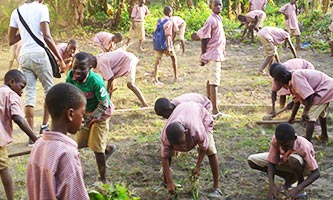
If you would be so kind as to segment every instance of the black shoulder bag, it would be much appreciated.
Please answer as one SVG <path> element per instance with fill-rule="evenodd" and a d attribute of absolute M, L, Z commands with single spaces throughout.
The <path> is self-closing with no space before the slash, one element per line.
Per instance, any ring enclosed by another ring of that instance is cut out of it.
<path fill-rule="evenodd" d="M 50 50 L 45 45 L 45 44 L 34 35 L 29 27 L 26 23 L 22 16 L 21 15 L 18 8 L 17 9 L 18 15 L 21 22 L 26 29 L 34 40 L 35 40 L 37 44 L 44 48 L 47 54 L 52 68 L 53 76 L 53 77 L 58 78 L 62 77 L 59 71 L 59 67 L 56 59 Z"/>

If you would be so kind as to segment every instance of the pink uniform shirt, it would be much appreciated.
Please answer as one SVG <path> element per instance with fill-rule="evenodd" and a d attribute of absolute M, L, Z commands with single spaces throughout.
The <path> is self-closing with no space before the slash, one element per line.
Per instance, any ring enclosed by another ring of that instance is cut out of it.
<path fill-rule="evenodd" d="M 188 93 L 181 95 L 172 100 L 171 103 L 177 106 L 181 103 L 188 102 L 195 102 L 202 105 L 203 106 L 209 111 L 213 110 L 212 109 L 212 105 L 210 100 L 205 96 L 201 94 L 195 93 Z"/>
<path fill-rule="evenodd" d="M 59 51 L 60 55 L 64 60 L 65 58 L 64 57 L 66 53 L 67 43 L 60 43 L 56 46 L 58 51 Z"/>
<path fill-rule="evenodd" d="M 171 16 L 170 19 L 174 22 L 177 27 L 178 27 L 186 22 L 180 17 L 178 16 Z"/>
<path fill-rule="evenodd" d="M 255 17 L 264 15 L 266 16 L 265 12 L 261 10 L 255 10 L 251 11 L 245 14 L 245 15 L 247 22 L 251 22 L 255 20 Z"/>
<path fill-rule="evenodd" d="M 2 147 L 12 142 L 13 141 L 12 134 L 13 131 L 12 116 L 16 115 L 24 118 L 24 114 L 21 101 L 20 96 L 12 90 L 6 85 L 2 85 L 4 86 L 0 86 L 0 139 L 0 147 Z"/>
<path fill-rule="evenodd" d="M 143 5 L 140 7 L 139 5 L 135 5 L 132 11 L 131 16 L 132 20 L 136 22 L 143 22 L 145 17 L 149 15 L 149 11 L 147 6 Z"/>
<path fill-rule="evenodd" d="M 299 30 L 298 21 L 296 13 L 296 8 L 295 4 L 288 3 L 279 9 L 279 12 L 284 13 L 288 18 L 285 23 L 287 24 L 285 25 L 291 29 L 294 29 Z"/>
<path fill-rule="evenodd" d="M 333 100 L 333 79 L 327 75 L 319 71 L 309 69 L 305 70 L 303 69 L 292 72 L 292 77 L 289 83 L 290 90 L 295 100 L 300 102 L 300 103 L 304 104 L 304 100 L 311 95 L 315 93 L 313 100 L 313 105 L 319 105 L 323 104 L 328 103 Z"/>
<path fill-rule="evenodd" d="M 266 4 L 267 4 L 267 0 L 252 0 L 248 1 L 250 2 L 250 11 L 257 10 L 265 10 Z"/>
<path fill-rule="evenodd" d="M 330 31 L 333 32 L 333 8 L 332 6 L 331 13 L 331 23 L 329 27 Z"/>
<path fill-rule="evenodd" d="M 99 71 L 102 75 L 102 77 L 106 80 L 108 80 L 112 78 L 116 78 L 121 77 L 128 74 L 131 69 L 131 67 L 134 63 L 136 65 L 139 61 L 139 59 L 133 54 L 129 52 L 121 50 L 115 50 L 117 51 L 102 53 L 96 55 L 97 61 L 97 71 Z"/>
<path fill-rule="evenodd" d="M 110 33 L 106 32 L 100 32 L 96 34 L 93 41 L 95 45 L 99 46 L 104 49 L 110 48 L 109 47 L 109 45 L 111 40 L 114 35 Z"/>
<path fill-rule="evenodd" d="M 205 23 L 204 25 L 197 33 L 200 39 L 209 39 L 207 46 L 206 52 L 205 53 L 201 55 L 201 61 L 207 64 L 209 60 L 216 61 L 224 61 L 225 59 L 225 53 L 226 39 L 224 31 L 222 22 L 222 18 L 221 16 L 214 13 L 212 13 L 208 18 Z"/>
<path fill-rule="evenodd" d="M 282 43 L 288 38 L 290 38 L 290 37 L 289 33 L 280 28 L 267 26 L 265 27 L 263 27 L 258 33 L 258 35 L 262 36 L 264 38 L 268 41 L 273 43 L 274 45 L 278 45 Z"/>
<path fill-rule="evenodd" d="M 213 127 L 213 119 L 210 113 L 201 105 L 197 103 L 193 102 L 186 102 L 178 105 L 174 110 L 168 120 L 162 132 L 161 137 L 162 146 L 161 151 L 161 157 L 164 158 L 170 157 L 173 150 L 180 151 L 185 151 L 183 152 L 189 151 L 197 145 L 203 150 L 207 150 L 209 146 L 208 132 L 212 131 Z M 181 145 L 171 145 L 167 138 L 166 133 L 166 129 L 169 124 L 174 122 L 178 122 L 182 124 L 188 131 L 186 137 L 186 142 Z"/>
<path fill-rule="evenodd" d="M 312 143 L 308 141 L 308 140 L 301 136 L 297 136 L 293 146 L 293 152 L 291 152 L 300 156 L 305 160 L 306 166 L 309 171 L 312 171 L 318 169 L 318 165 L 316 160 L 315 157 L 315 152 Z M 268 157 L 267 159 L 269 163 L 275 164 L 279 164 L 281 160 L 280 159 L 280 155 L 282 155 L 285 153 L 282 148 L 281 149 L 277 143 L 277 140 L 275 136 L 275 134 L 272 138 Z"/>
<path fill-rule="evenodd" d="M 27 185 L 28 199 L 78 199 L 82 200 L 89 199 L 87 191 L 84 183 L 82 169 L 76 142 L 64 134 L 57 132 L 45 131 L 42 137 L 37 140 L 31 152 L 27 167 Z"/>
<path fill-rule="evenodd" d="M 304 59 L 298 58 L 293 58 L 295 59 L 291 59 L 281 64 L 283 65 L 291 72 L 298 69 L 315 69 L 314 65 L 310 62 Z M 287 89 L 283 88 L 282 84 L 274 80 L 272 86 L 272 91 L 279 91 L 279 95 L 289 95 L 290 93 L 291 92 Z"/>
<path fill-rule="evenodd" d="M 172 33 L 178 31 L 178 27 L 173 20 L 169 19 L 171 18 L 167 16 L 163 16 L 165 17 L 161 18 L 161 22 L 162 22 L 166 19 L 168 19 L 168 21 L 164 24 L 163 29 L 164 27 L 164 32 L 165 36 L 171 36 L 174 34 Z"/>

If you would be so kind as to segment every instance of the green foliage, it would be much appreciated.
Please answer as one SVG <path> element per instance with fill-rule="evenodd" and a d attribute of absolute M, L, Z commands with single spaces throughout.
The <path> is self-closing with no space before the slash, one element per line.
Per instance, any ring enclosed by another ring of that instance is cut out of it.
<path fill-rule="evenodd" d="M 88 194 L 91 200 L 138 200 L 141 198 L 135 197 L 133 195 L 126 187 L 119 183 L 118 183 L 114 185 L 110 184 L 103 184 L 96 189 L 97 190 L 92 190 L 88 192 Z"/>
<path fill-rule="evenodd" d="M 12 12 L 16 7 L 17 5 L 12 1 L 8 1 L 8 4 L 0 6 L 1 11 L 0 14 L 2 11 L 2 15 L 0 15 L 0 34 L 2 34 L 2 35 L 7 33 L 10 20 L 10 17 Z"/>

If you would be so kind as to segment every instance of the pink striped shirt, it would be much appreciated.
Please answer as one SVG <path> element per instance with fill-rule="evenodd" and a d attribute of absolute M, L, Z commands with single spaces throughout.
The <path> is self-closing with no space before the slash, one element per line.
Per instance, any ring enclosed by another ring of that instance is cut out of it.
<path fill-rule="evenodd" d="M 177 27 L 178 30 L 179 27 L 180 26 L 185 23 L 184 19 L 180 18 L 182 17 L 176 16 L 171 16 L 170 19 L 174 22 Z"/>
<path fill-rule="evenodd" d="M 222 18 L 221 16 L 214 13 L 212 13 L 208 18 L 205 23 L 204 25 L 197 33 L 200 39 L 209 39 L 207 46 L 206 52 L 205 53 L 201 55 L 201 61 L 205 63 L 209 63 L 207 62 L 211 60 L 214 61 L 224 61 L 225 59 L 225 53 L 226 39 L 224 31 L 222 22 Z"/>
<path fill-rule="evenodd" d="M 205 96 L 201 94 L 195 93 L 188 93 L 181 95 L 172 100 L 171 103 L 177 106 L 181 103 L 188 102 L 195 102 L 202 105 L 203 106 L 209 111 L 213 110 L 212 109 L 212 105 L 210 100 Z"/>
<path fill-rule="evenodd" d="M 258 33 L 258 35 L 262 36 L 264 38 L 268 41 L 273 43 L 274 45 L 278 45 L 282 43 L 287 39 L 291 37 L 290 36 L 289 33 L 280 28 L 267 26 L 265 27 L 263 27 Z"/>
<path fill-rule="evenodd" d="M 302 157 L 304 160 L 309 171 L 312 171 L 317 169 L 318 168 L 318 164 L 315 158 L 315 152 L 312 143 L 308 141 L 308 140 L 301 136 L 297 136 L 293 146 L 293 151 L 292 153 L 296 154 Z M 271 163 L 275 164 L 279 164 L 280 162 L 280 155 L 282 155 L 285 153 L 283 149 L 278 145 L 275 135 L 273 135 L 271 142 L 268 158 L 267 160 Z"/>
<path fill-rule="evenodd" d="M 24 114 L 22 105 L 21 100 L 19 95 L 6 85 L 2 85 L 4 86 L 0 86 L 0 139 L 0 147 L 2 147 L 12 142 L 13 140 L 12 133 L 13 131 L 12 116 L 16 115 L 24 118 Z"/>
<path fill-rule="evenodd" d="M 266 16 L 266 13 L 264 11 L 260 10 L 255 10 L 251 11 L 245 14 L 245 15 L 247 22 L 251 22 L 254 21 L 257 16 L 259 17 L 260 16 Z"/>
<path fill-rule="evenodd" d="M 328 103 L 333 100 L 333 78 L 330 77 L 322 72 L 316 70 L 306 69 L 308 70 L 300 69 L 292 72 L 292 77 L 289 83 L 290 90 L 295 100 L 300 102 L 300 103 L 304 104 L 304 100 L 311 95 L 315 94 L 313 100 L 313 105 L 319 105 L 323 104 Z"/>
<path fill-rule="evenodd" d="M 60 43 L 56 46 L 58 51 L 59 51 L 60 55 L 64 60 L 66 58 L 64 58 L 66 54 L 67 43 Z"/>
<path fill-rule="evenodd" d="M 145 17 L 147 17 L 149 15 L 149 11 L 147 6 L 143 5 L 140 7 L 139 5 L 135 5 L 132 11 L 131 16 L 132 20 L 136 22 L 143 22 Z"/>
<path fill-rule="evenodd" d="M 139 59 L 132 53 L 122 50 L 115 50 L 117 51 L 102 53 L 96 55 L 97 61 L 97 71 L 101 73 L 103 78 L 106 80 L 110 80 L 112 78 L 116 78 L 121 77 L 128 74 L 130 71 L 133 65 L 135 65 L 136 66 L 139 61 Z"/>
<path fill-rule="evenodd" d="M 96 45 L 104 49 L 110 48 L 109 47 L 109 45 L 112 39 L 112 38 L 114 35 L 110 33 L 106 32 L 100 32 L 96 34 L 93 40 L 94 44 L 95 45 Z"/>
<path fill-rule="evenodd" d="M 197 103 L 193 102 L 186 102 L 178 105 L 174 110 L 168 120 L 161 134 L 161 140 L 162 144 L 161 153 L 161 157 L 165 158 L 170 157 L 173 150 L 180 151 L 185 151 L 183 152 L 189 151 L 197 145 L 203 150 L 207 150 L 209 146 L 209 139 L 207 133 L 213 130 L 213 119 L 210 113 L 201 105 Z M 169 124 L 174 122 L 178 122 L 182 124 L 188 131 L 186 138 L 186 143 L 179 145 L 172 145 L 168 140 L 166 134 L 166 129 Z"/>
<path fill-rule="evenodd" d="M 37 140 L 32 150 L 27 166 L 27 185 L 28 199 L 73 199 L 82 200 L 89 199 L 87 191 L 84 183 L 82 169 L 76 142 L 65 134 L 57 132 L 45 131 L 42 137 Z"/>
<path fill-rule="evenodd" d="M 299 30 L 298 21 L 296 13 L 296 5 L 294 4 L 288 3 L 279 9 L 279 13 L 280 12 L 286 15 L 288 18 L 285 23 L 287 24 L 285 25 L 291 29 L 294 29 Z"/>
<path fill-rule="evenodd" d="M 295 59 L 291 59 L 281 64 L 283 65 L 291 72 L 298 69 L 315 69 L 314 65 L 310 62 L 304 59 L 298 58 L 293 58 Z M 279 91 L 279 95 L 290 95 L 290 91 L 282 86 L 283 85 L 274 80 L 272 86 L 272 91 Z"/>
<path fill-rule="evenodd" d="M 267 0 L 252 0 L 248 1 L 250 2 L 250 11 L 257 10 L 263 10 L 264 12 L 267 2 Z"/>

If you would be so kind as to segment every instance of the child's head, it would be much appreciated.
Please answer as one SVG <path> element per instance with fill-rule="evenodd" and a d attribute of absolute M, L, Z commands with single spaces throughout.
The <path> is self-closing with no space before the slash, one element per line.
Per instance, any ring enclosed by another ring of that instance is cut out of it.
<path fill-rule="evenodd" d="M 246 21 L 246 17 L 243 15 L 238 15 L 238 20 L 242 22 L 243 23 L 247 22 Z"/>
<path fill-rule="evenodd" d="M 165 16 L 167 16 L 171 17 L 173 13 L 173 9 L 169 6 L 165 6 L 164 8 L 164 12 Z"/>
<path fill-rule="evenodd" d="M 291 5 L 292 4 L 296 4 L 297 0 L 290 0 Z"/>
<path fill-rule="evenodd" d="M 295 130 L 289 123 L 282 123 L 277 126 L 275 132 L 275 136 L 278 143 L 284 151 L 287 151 L 293 148 L 294 142 L 296 139 L 297 138 Z"/>
<path fill-rule="evenodd" d="M 16 69 L 12 69 L 14 70 L 9 70 L 5 75 L 4 80 L 4 84 L 11 88 L 12 90 L 20 96 L 22 96 L 23 90 L 25 88 L 26 84 L 26 78 L 22 72 Z"/>
<path fill-rule="evenodd" d="M 85 52 L 80 52 L 76 54 L 75 54 L 72 66 L 72 72 L 73 80 L 75 80 L 79 82 L 83 82 L 87 76 L 92 66 L 92 59 L 90 54 Z"/>
<path fill-rule="evenodd" d="M 288 84 L 291 79 L 291 73 L 286 67 L 279 63 L 273 63 L 270 68 L 269 72 L 272 77 L 277 81 L 283 84 L 284 85 L 288 85 Z"/>
<path fill-rule="evenodd" d="M 144 5 L 146 1 L 144 0 L 139 0 L 139 4 L 140 6 Z"/>
<path fill-rule="evenodd" d="M 117 33 L 113 35 L 115 36 L 112 37 L 112 42 L 116 43 L 114 44 L 121 42 L 123 38 L 121 33 Z"/>
<path fill-rule="evenodd" d="M 97 60 L 96 56 L 95 56 L 92 54 L 90 54 L 91 58 L 91 66 L 92 68 L 96 68 L 97 66 Z"/>
<path fill-rule="evenodd" d="M 185 134 L 187 130 L 185 128 L 180 122 L 173 122 L 168 125 L 166 129 L 166 135 L 170 143 L 174 145 L 178 145 L 183 144 L 186 140 L 186 134 Z"/>
<path fill-rule="evenodd" d="M 210 7 L 212 11 L 216 14 L 219 14 L 221 12 L 223 5 L 221 0 L 210 0 Z"/>
<path fill-rule="evenodd" d="M 162 116 L 163 118 L 168 119 L 174 109 L 175 106 L 171 103 L 169 99 L 165 98 L 160 98 L 156 100 L 154 107 L 155 112 L 158 116 Z"/>
<path fill-rule="evenodd" d="M 75 52 L 77 48 L 77 44 L 76 40 L 72 39 L 67 43 L 66 52 L 69 54 L 74 55 Z"/>
<path fill-rule="evenodd" d="M 74 134 L 78 131 L 81 125 L 83 116 L 85 111 L 86 103 L 86 99 L 82 92 L 79 89 L 72 85 L 67 83 L 60 83 L 53 86 L 46 95 L 45 102 L 53 122 L 53 123 L 58 120 L 65 120 L 68 124 L 68 128 L 67 132 Z"/>

